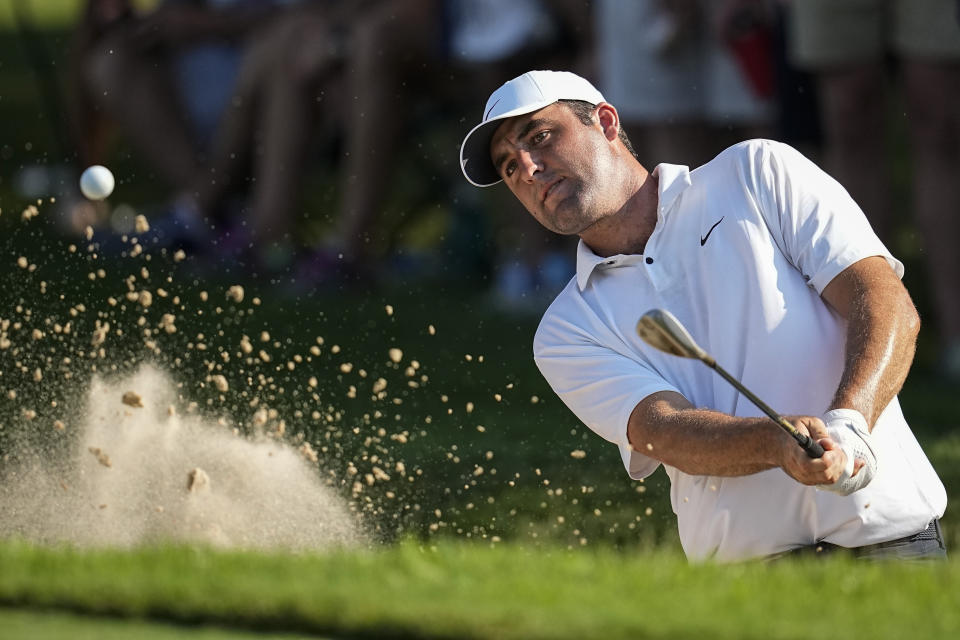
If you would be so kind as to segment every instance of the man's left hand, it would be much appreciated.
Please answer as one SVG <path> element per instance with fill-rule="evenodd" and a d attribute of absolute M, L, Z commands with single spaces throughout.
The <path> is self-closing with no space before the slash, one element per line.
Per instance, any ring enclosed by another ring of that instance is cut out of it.
<path fill-rule="evenodd" d="M 836 482 L 828 485 L 818 485 L 818 488 L 845 496 L 853 493 L 867 486 L 873 479 L 877 471 L 877 461 L 866 420 L 858 411 L 850 409 L 835 409 L 826 413 L 823 418 L 829 438 L 823 441 L 825 448 L 839 448 L 846 455 L 846 463 L 842 474 Z"/>

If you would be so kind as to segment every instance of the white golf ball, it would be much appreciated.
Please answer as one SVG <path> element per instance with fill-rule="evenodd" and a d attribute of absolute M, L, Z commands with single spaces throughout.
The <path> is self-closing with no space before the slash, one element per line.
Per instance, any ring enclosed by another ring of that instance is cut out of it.
<path fill-rule="evenodd" d="M 80 189 L 84 196 L 91 200 L 102 200 L 108 197 L 113 191 L 115 184 L 115 180 L 113 175 L 110 170 L 103 166 L 99 165 L 93 165 L 84 170 L 80 177 Z"/>

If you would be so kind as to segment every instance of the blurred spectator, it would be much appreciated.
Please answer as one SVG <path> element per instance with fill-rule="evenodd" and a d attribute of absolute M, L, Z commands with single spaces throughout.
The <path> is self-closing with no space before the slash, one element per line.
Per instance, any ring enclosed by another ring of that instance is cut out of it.
<path fill-rule="evenodd" d="M 639 156 L 649 162 L 679 162 L 695 168 L 735 141 L 765 135 L 772 120 L 774 87 L 771 32 L 773 13 L 765 0 L 596 0 L 596 25 L 598 85 L 606 98 L 618 106 L 625 129 L 629 132 Z"/>
<path fill-rule="evenodd" d="M 342 123 L 340 100 L 329 98 L 340 94 L 336 87 L 342 84 L 345 33 L 355 12 L 361 12 L 374 2 L 305 1 L 275 16 L 259 31 L 244 53 L 230 102 L 217 129 L 209 160 L 180 200 L 206 215 L 222 219 L 220 239 L 224 248 L 261 271 L 276 272 L 289 268 L 295 256 L 298 209 L 312 135 L 317 122 Z M 239 211 L 222 212 L 230 207 L 229 196 L 248 190 L 248 203 Z"/>
<path fill-rule="evenodd" d="M 109 129 L 116 128 L 149 167 L 174 191 L 187 191 L 193 183 L 220 116 L 230 98 L 244 44 L 276 5 L 283 4 L 283 0 L 162 0 L 156 9 L 142 14 L 135 12 L 130 0 L 89 0 L 75 32 L 70 79 L 72 120 L 81 166 L 105 161 Z"/>
<path fill-rule="evenodd" d="M 453 153 L 425 159 L 424 145 L 409 135 L 435 139 L 437 129 L 460 126 L 452 115 L 475 106 L 474 88 L 510 78 L 529 64 L 568 67 L 580 51 L 586 9 L 576 0 L 549 3 L 538 0 L 368 0 L 364 2 L 304 0 L 295 8 L 265 14 L 281 0 L 167 0 L 154 12 L 137 16 L 127 0 L 91 0 L 79 36 L 78 131 L 94 133 L 80 137 L 82 163 L 91 164 L 104 156 L 104 139 L 96 122 L 115 123 L 175 193 L 166 221 L 151 219 L 161 234 L 210 240 L 262 274 L 301 273 L 313 277 L 369 276 L 372 262 L 391 250 L 404 214 L 393 207 L 394 177 L 404 160 L 428 159 L 432 190 L 445 190 L 460 183 Z M 339 124 L 342 153 L 338 213 L 326 215 L 332 229 L 322 249 L 305 252 L 298 206 L 311 134 L 318 121 L 330 129 Z M 516 254 L 505 257 L 504 286 L 521 297 L 546 278 L 554 288 L 564 268 L 538 268 L 552 241 L 524 216 L 514 212 L 496 233 Z M 449 235 L 461 238 L 453 253 L 482 253 L 479 204 L 473 192 L 458 205 Z M 203 219 L 213 219 L 219 229 L 211 239 Z M 230 196 L 244 194 L 241 206 Z"/>
<path fill-rule="evenodd" d="M 401 162 L 417 155 L 401 134 L 410 130 L 422 136 L 424 114 L 433 130 L 455 123 L 449 115 L 470 101 L 474 73 L 508 77 L 515 70 L 502 68 L 513 54 L 524 60 L 562 42 L 555 19 L 538 0 L 370 0 L 366 2 L 308 2 L 277 17 L 261 30 L 244 56 L 232 101 L 219 128 L 208 169 L 201 171 L 187 194 L 194 208 L 208 213 L 220 209 L 227 195 L 251 182 L 251 198 L 240 225 L 233 225 L 225 242 L 267 274 L 306 268 L 315 277 L 370 275 L 370 261 L 386 252 L 400 223 L 395 211 L 386 211 L 394 175 Z M 339 214 L 327 216 L 332 228 L 322 250 L 306 252 L 298 235 L 297 204 L 310 132 L 318 119 L 328 126 L 340 124 L 343 147 Z M 445 189 L 448 182 L 445 175 L 435 188 Z M 250 163 L 252 180 L 245 177 Z"/>
<path fill-rule="evenodd" d="M 890 112 L 890 71 L 895 69 L 902 89 L 912 161 L 912 208 L 928 267 L 944 372 L 955 381 L 960 381 L 960 255 L 955 243 L 960 239 L 960 182 L 957 171 L 960 166 L 960 32 L 956 4 L 951 0 L 804 0 L 791 2 L 792 52 L 797 64 L 816 73 L 822 120 L 826 138 L 826 161 L 831 171 L 859 202 L 883 241 L 893 244 L 899 227 L 908 218 L 894 211 L 891 190 L 892 178 L 887 150 L 886 119 Z"/>
<path fill-rule="evenodd" d="M 437 115 L 460 114 L 459 123 L 468 120 L 465 110 L 475 108 L 480 88 L 504 82 L 529 66 L 568 68 L 583 50 L 585 5 L 579 1 L 545 2 L 538 0 L 387 0 L 358 18 L 351 33 L 347 73 L 347 121 L 340 212 L 330 246 L 345 262 L 364 263 L 389 243 L 384 222 L 384 198 L 399 160 L 410 156 L 413 149 L 420 147 L 410 133 L 426 127 L 457 125 L 456 119 L 437 120 Z M 494 235 L 506 235 L 523 260 L 508 255 L 502 259 L 534 270 L 546 236 L 515 206 L 509 203 L 504 227 Z M 456 163 L 444 158 L 440 188 L 459 183 Z M 468 216 L 473 195 L 453 198 L 459 203 L 455 216 Z M 460 246 L 453 251 L 468 252 L 472 247 Z"/>

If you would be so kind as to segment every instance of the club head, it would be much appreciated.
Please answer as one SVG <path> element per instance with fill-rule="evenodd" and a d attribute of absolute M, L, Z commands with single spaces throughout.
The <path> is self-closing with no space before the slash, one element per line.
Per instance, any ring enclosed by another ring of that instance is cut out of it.
<path fill-rule="evenodd" d="M 708 354 L 698 346 L 682 324 L 668 311 L 661 309 L 653 309 L 643 314 L 638 322 L 636 329 L 639 336 L 648 344 L 661 351 L 680 357 L 699 359 L 705 362 L 713 360 Z"/>

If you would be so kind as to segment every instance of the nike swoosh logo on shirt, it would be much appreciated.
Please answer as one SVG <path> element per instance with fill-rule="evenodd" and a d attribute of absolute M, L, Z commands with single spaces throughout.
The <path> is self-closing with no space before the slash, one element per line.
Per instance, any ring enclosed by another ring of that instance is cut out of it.
<path fill-rule="evenodd" d="M 707 240 L 716 226 L 720 224 L 725 217 L 724 216 L 714 224 L 707 233 L 706 235 L 701 237 L 700 242 L 701 246 L 704 246 Z"/>

